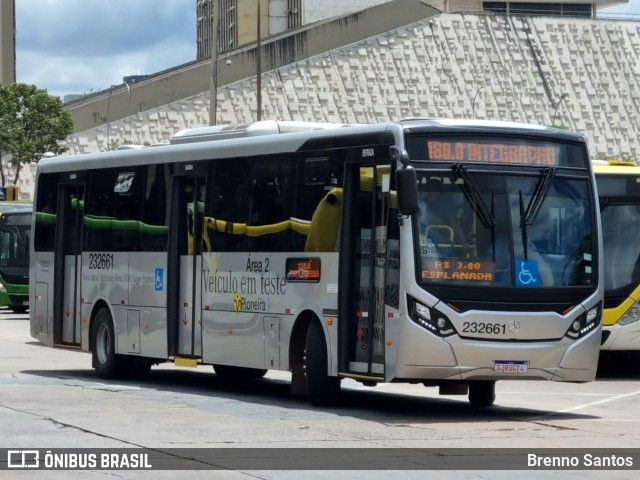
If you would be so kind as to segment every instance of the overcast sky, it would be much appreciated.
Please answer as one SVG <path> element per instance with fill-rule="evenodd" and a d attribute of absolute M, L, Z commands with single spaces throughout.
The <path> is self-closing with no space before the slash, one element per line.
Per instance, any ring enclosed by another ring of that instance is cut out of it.
<path fill-rule="evenodd" d="M 16 70 L 17 81 L 47 89 L 50 94 L 62 96 L 74 93 L 81 94 L 107 88 L 113 84 L 121 84 L 123 76 L 153 73 L 194 60 L 196 56 L 196 33 L 195 0 L 16 0 Z"/>
<path fill-rule="evenodd" d="M 195 60 L 196 54 L 196 37 L 195 0 L 16 0 L 16 45 L 17 81 L 36 85 L 54 95 L 83 94 L 121 84 L 123 76 L 149 74 Z M 601 13 L 635 14 L 640 21 L 640 0 L 631 0 L 629 5 L 602 10 Z"/>

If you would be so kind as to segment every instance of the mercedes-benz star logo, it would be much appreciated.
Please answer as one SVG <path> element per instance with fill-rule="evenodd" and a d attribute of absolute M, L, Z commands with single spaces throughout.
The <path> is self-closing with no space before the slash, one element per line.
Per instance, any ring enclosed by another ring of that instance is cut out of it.
<path fill-rule="evenodd" d="M 509 322 L 508 327 L 508 328 L 511 333 L 518 333 L 520 329 L 520 324 L 518 321 L 514 320 L 513 320 Z"/>

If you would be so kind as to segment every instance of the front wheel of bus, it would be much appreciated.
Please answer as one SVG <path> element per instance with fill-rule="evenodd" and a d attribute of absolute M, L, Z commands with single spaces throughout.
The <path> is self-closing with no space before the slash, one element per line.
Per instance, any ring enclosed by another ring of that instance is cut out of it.
<path fill-rule="evenodd" d="M 115 353 L 115 339 L 113 326 L 110 313 L 106 308 L 102 308 L 96 313 L 95 322 L 93 329 L 93 338 L 92 361 L 93 366 L 99 376 L 103 378 L 110 379 L 120 377 L 123 373 L 124 359 Z"/>
<path fill-rule="evenodd" d="M 477 382 L 470 382 L 469 387 L 469 392 L 468 396 L 470 404 L 475 407 L 487 407 L 492 406 L 495 400 L 495 381 L 479 381 Z"/>
<path fill-rule="evenodd" d="M 323 330 L 321 324 L 317 321 L 313 321 L 309 326 L 307 333 L 306 344 L 306 373 L 308 396 L 311 404 L 315 406 L 326 406 L 334 404 L 338 401 L 340 390 L 340 378 L 336 377 L 332 377 L 328 375 L 328 361 L 327 346 Z"/>

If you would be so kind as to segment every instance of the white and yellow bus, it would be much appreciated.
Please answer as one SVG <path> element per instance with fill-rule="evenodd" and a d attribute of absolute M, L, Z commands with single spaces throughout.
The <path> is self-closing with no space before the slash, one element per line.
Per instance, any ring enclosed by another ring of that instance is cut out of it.
<path fill-rule="evenodd" d="M 602 346 L 602 351 L 640 351 L 640 244 L 639 240 L 640 226 L 640 168 L 631 162 L 609 162 L 599 161 L 594 167 L 599 196 L 602 222 L 604 251 L 603 260 L 604 282 L 605 291 Z"/>
<path fill-rule="evenodd" d="M 92 352 L 94 369 L 104 378 L 148 372 L 151 365 L 169 361 L 186 366 L 213 365 L 217 375 L 236 378 L 261 377 L 270 369 L 292 372 L 292 392 L 307 393 L 313 405 L 331 404 L 338 399 L 341 379 L 350 378 L 369 386 L 382 382 L 416 382 L 439 387 L 442 394 L 467 394 L 473 406 L 493 405 L 496 380 L 541 379 L 574 382 L 594 380 L 601 338 L 602 302 L 600 220 L 591 164 L 584 138 L 565 131 L 501 122 L 412 119 L 384 124 L 341 126 L 267 121 L 245 126 L 203 128 L 175 135 L 173 145 L 41 160 L 38 164 L 31 273 L 31 335 L 48 345 L 72 347 Z"/>

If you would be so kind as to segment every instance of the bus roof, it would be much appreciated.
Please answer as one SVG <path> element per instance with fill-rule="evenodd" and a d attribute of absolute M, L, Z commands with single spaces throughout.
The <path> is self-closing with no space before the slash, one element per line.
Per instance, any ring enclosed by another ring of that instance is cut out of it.
<path fill-rule="evenodd" d="M 28 202 L 14 202 L 0 201 L 0 214 L 22 213 L 26 213 L 31 212 L 33 207 L 32 203 Z"/>
<path fill-rule="evenodd" d="M 636 176 L 640 176 L 640 166 L 635 165 L 619 164 L 614 164 L 597 162 L 593 162 L 593 170 L 596 175 L 619 175 Z"/>
<path fill-rule="evenodd" d="M 116 167 L 125 164 L 132 167 L 151 164 L 176 163 L 179 154 L 187 151 L 188 155 L 180 155 L 180 162 L 192 162 L 202 160 L 256 155 L 258 152 L 265 155 L 299 151 L 305 149 L 330 148 L 338 143 L 332 141 L 357 136 L 353 145 L 367 143 L 364 137 L 370 135 L 369 142 L 380 142 L 382 138 L 400 138 L 405 132 L 421 133 L 444 131 L 455 133 L 503 133 L 513 135 L 541 136 L 558 140 L 585 141 L 583 136 L 569 131 L 519 123 L 482 120 L 458 120 L 427 118 L 413 118 L 398 121 L 374 124 L 340 124 L 305 122 L 287 122 L 267 121 L 244 125 L 226 125 L 185 130 L 174 135 L 172 144 L 155 148 L 140 148 L 71 156 L 61 156 L 41 159 L 38 163 L 38 171 L 46 173 L 65 171 L 80 171 L 95 168 Z M 209 140 L 213 137 L 222 139 L 213 142 Z"/>
<path fill-rule="evenodd" d="M 567 130 L 538 125 L 515 122 L 492 120 L 468 119 L 457 119 L 437 118 L 418 117 L 403 119 L 397 122 L 403 126 L 405 130 L 409 129 L 416 130 L 420 129 L 431 130 L 446 128 L 455 132 L 461 132 L 469 133 L 480 132 L 485 133 L 493 131 L 499 132 L 520 133 L 524 135 L 542 135 L 549 136 L 558 140 L 566 140 L 575 141 L 579 139 L 586 142 L 585 137 L 578 133 Z"/>
<path fill-rule="evenodd" d="M 170 144 L 191 143 L 198 141 L 206 141 L 255 136 L 267 135 L 336 128 L 343 126 L 342 124 L 314 122 L 292 121 L 283 121 L 267 120 L 252 123 L 242 124 L 230 124 L 202 127 L 198 127 L 182 130 L 173 135 L 170 140 Z"/>

